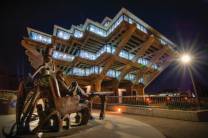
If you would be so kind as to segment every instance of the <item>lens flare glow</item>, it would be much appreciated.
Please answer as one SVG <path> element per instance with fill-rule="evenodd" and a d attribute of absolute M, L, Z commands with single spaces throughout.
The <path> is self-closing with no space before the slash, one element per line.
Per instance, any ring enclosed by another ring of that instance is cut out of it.
<path fill-rule="evenodd" d="M 188 54 L 183 54 L 180 59 L 182 63 L 187 64 L 191 62 L 191 56 Z"/>

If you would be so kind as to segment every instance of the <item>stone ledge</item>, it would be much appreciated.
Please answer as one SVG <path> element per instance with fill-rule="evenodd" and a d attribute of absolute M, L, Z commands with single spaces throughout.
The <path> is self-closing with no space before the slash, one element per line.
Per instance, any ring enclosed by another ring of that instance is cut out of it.
<path fill-rule="evenodd" d="M 173 119 L 189 121 L 208 121 L 208 110 L 190 111 L 177 110 L 163 109 L 156 108 L 142 107 L 118 105 L 107 105 L 107 110 L 113 111 L 117 111 L 119 107 L 123 113 L 135 114 L 140 115 L 150 116 L 155 117 L 159 117 Z"/>

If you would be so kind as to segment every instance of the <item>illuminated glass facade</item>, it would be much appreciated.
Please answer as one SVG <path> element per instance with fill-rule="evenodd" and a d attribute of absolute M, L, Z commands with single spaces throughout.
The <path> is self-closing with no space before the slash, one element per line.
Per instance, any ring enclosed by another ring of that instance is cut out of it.
<path fill-rule="evenodd" d="M 76 38 L 81 38 L 83 37 L 83 33 L 86 29 L 87 30 L 96 34 L 103 37 L 107 37 L 112 32 L 124 21 L 130 23 L 128 24 L 132 24 L 135 23 L 138 30 L 139 30 L 147 34 L 148 32 L 148 31 L 144 26 L 137 22 L 132 18 L 126 15 L 121 15 L 115 22 L 114 21 L 110 27 L 109 25 L 112 23 L 108 22 L 108 28 L 109 29 L 104 29 L 107 25 L 105 24 L 103 25 L 99 24 L 99 26 L 92 23 L 88 24 L 86 28 L 88 29 L 80 28 L 80 30 L 74 28 L 72 32 L 68 31 L 68 32 L 64 30 L 58 29 L 57 30 L 56 36 L 62 39 L 67 40 L 71 38 L 69 37 L 73 35 Z M 40 42 L 47 43 L 51 43 L 51 39 L 50 41 L 49 38 L 47 38 L 40 34 L 33 32 L 34 33 L 32 39 Z M 160 39 L 161 44 L 165 45 L 168 43 L 164 41 L 166 40 Z M 81 31 L 82 30 L 84 31 Z"/>
<path fill-rule="evenodd" d="M 117 60 L 108 68 L 105 75 L 106 75 L 108 79 L 114 78 L 119 79 L 122 73 L 122 69 L 128 64 L 130 65 L 132 70 L 136 70 L 140 69 L 144 70 L 148 68 L 148 73 L 157 72 L 162 70 L 161 62 L 156 62 L 153 59 L 155 55 L 154 52 L 158 51 L 162 47 L 170 47 L 174 44 L 144 22 L 123 8 L 113 19 L 107 18 L 101 23 L 97 22 L 87 19 L 85 23 L 80 25 L 72 25 L 71 29 L 66 29 L 55 25 L 54 28 L 53 36 L 37 31 L 33 29 L 28 29 L 29 34 L 29 38 L 34 41 L 40 42 L 42 47 L 51 44 L 57 48 L 53 53 L 52 57 L 62 64 L 62 61 L 65 61 L 66 65 L 61 65 L 60 69 L 64 71 L 66 75 L 79 76 L 88 76 L 94 74 L 100 74 L 107 63 L 113 55 L 117 57 L 113 60 Z M 132 33 L 129 38 L 127 43 L 123 45 L 122 50 L 118 49 L 119 52 L 118 55 L 114 55 L 117 47 L 125 35 L 127 36 L 128 27 L 132 27 L 134 24 L 136 31 Z M 134 71 L 126 74 L 122 79 L 134 82 L 137 81 L 137 83 L 144 83 L 144 78 L 142 77 L 138 79 Z M 141 44 L 146 42 L 150 36 L 154 36 L 155 40 L 148 50 L 145 49 L 145 54 L 141 55 L 136 55 L 137 51 L 142 49 L 146 46 Z M 67 62 L 72 62 L 73 64 L 69 66 Z M 44 51 L 44 49 L 36 48 L 40 51 Z M 152 56 L 144 56 L 149 54 Z M 76 64 L 76 60 L 80 62 Z M 146 75 L 145 77 L 145 83 L 146 81 Z M 155 63 L 151 63 L 154 61 Z"/>

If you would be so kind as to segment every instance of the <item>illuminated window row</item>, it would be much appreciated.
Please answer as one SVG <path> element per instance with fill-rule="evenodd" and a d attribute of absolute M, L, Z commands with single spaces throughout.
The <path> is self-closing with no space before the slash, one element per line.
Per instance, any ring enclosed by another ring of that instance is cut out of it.
<path fill-rule="evenodd" d="M 150 64 L 149 60 L 143 58 L 139 58 L 138 60 L 138 64 L 139 63 L 143 65 L 147 65 Z"/>
<path fill-rule="evenodd" d="M 146 33 L 147 33 L 146 27 L 145 29 L 142 25 L 141 25 L 137 23 L 133 20 L 130 18 L 126 16 L 123 15 L 121 16 L 111 25 L 107 31 L 93 24 L 88 25 L 87 29 L 92 32 L 103 37 L 106 37 L 118 27 L 121 23 L 121 22 L 125 20 L 126 21 L 131 24 L 134 23 L 138 24 L 137 25 L 137 28 L 142 31 Z M 71 34 L 69 32 L 63 31 L 59 29 L 57 33 L 57 37 L 64 39 L 65 39 L 65 40 L 70 38 Z M 83 32 L 80 31 L 75 29 L 74 33 L 74 37 L 79 38 L 81 38 L 83 36 Z M 109 21 L 108 23 L 103 26 L 109 25 Z"/>
<path fill-rule="evenodd" d="M 57 51 L 53 51 L 52 57 L 55 59 L 66 61 L 70 62 L 74 60 L 75 57 L 71 55 L 61 52 Z"/>
<path fill-rule="evenodd" d="M 112 32 L 120 25 L 123 20 L 123 16 L 121 16 L 114 22 L 116 23 L 113 23 L 109 29 L 108 28 L 107 35 L 108 35 Z"/>
<path fill-rule="evenodd" d="M 106 45 L 104 46 L 96 53 L 89 52 L 82 50 L 79 51 L 79 56 L 83 58 L 91 60 L 95 60 L 101 55 L 106 52 L 107 53 L 111 53 L 112 55 L 115 51 L 115 47 L 114 47 L 110 45 Z"/>
<path fill-rule="evenodd" d="M 85 69 L 75 67 L 73 68 L 72 69 L 69 73 L 70 75 L 81 76 L 86 76 L 86 72 Z"/>
<path fill-rule="evenodd" d="M 92 24 L 91 23 L 88 27 L 88 30 L 101 36 L 106 37 L 107 35 L 106 31 L 103 29 L 96 26 Z"/>
<path fill-rule="evenodd" d="M 106 52 L 107 53 L 111 53 L 112 55 L 115 51 L 115 47 L 114 47 L 110 45 L 105 45 L 104 47 L 99 50 L 96 54 L 82 50 L 80 50 L 78 55 L 79 57 L 91 60 L 95 60 L 101 55 Z M 54 51 L 53 54 L 53 58 L 56 59 L 72 62 L 70 61 L 74 60 L 75 56 L 67 54 L 62 52 Z M 132 60 L 135 55 L 131 54 L 129 54 L 129 52 L 122 50 L 119 55 L 121 57 L 125 58 L 129 60 Z M 138 63 L 147 66 L 145 65 L 151 64 L 149 60 L 143 58 L 139 58 L 138 61 Z M 152 68 L 156 70 L 159 69 L 158 65 L 154 64 L 153 63 Z"/>
<path fill-rule="evenodd" d="M 61 38 L 65 40 L 68 40 L 70 37 L 70 33 L 67 32 L 59 29 L 57 31 L 57 37 Z"/>
<path fill-rule="evenodd" d="M 135 21 L 129 17 L 125 15 L 124 16 L 124 20 L 127 22 L 131 24 L 135 23 L 137 27 L 137 29 L 138 29 L 145 33 L 148 33 L 147 29 L 143 26 Z"/>
<path fill-rule="evenodd" d="M 159 68 L 157 64 L 153 64 L 152 67 L 153 69 L 158 70 Z"/>
<path fill-rule="evenodd" d="M 163 45 L 166 45 L 167 44 L 164 40 L 160 39 L 160 43 Z"/>
<path fill-rule="evenodd" d="M 135 80 L 136 76 L 136 75 L 129 73 L 123 78 L 130 81 L 131 81 Z"/>
<path fill-rule="evenodd" d="M 121 73 L 122 72 L 115 70 L 112 69 L 108 70 L 108 71 L 106 75 L 107 76 L 114 78 L 118 78 Z M 136 79 L 136 75 L 132 74 L 133 73 L 129 73 L 127 74 L 126 74 L 124 78 L 125 80 L 134 81 Z M 137 81 L 140 83 L 144 83 L 144 79 L 142 78 L 141 78 Z"/>
<path fill-rule="evenodd" d="M 35 32 L 30 32 L 30 38 L 33 40 L 47 44 L 50 44 L 52 40 L 51 39 L 49 36 L 43 35 L 39 33 Z"/>
<path fill-rule="evenodd" d="M 142 25 L 136 22 L 136 21 L 129 17 L 125 15 L 121 15 L 109 28 L 108 30 L 102 29 L 102 28 L 97 26 L 93 24 L 89 24 L 86 29 L 94 33 L 103 37 L 106 37 L 111 33 L 124 21 L 129 22 L 127 23 L 131 24 L 135 23 L 137 28 L 138 29 L 145 33 L 148 33 L 147 29 Z M 56 36 L 62 39 L 66 40 L 71 39 L 69 38 L 73 35 L 76 38 L 82 38 L 83 36 L 83 31 L 77 30 L 79 29 L 74 29 L 74 31 L 73 32 L 69 32 L 59 29 L 57 29 L 57 31 Z M 49 44 L 51 43 L 51 38 L 40 34 L 35 32 L 33 32 L 32 37 L 33 40 L 37 40 L 37 41 Z M 164 40 L 160 39 L 160 43 L 164 45 L 166 45 L 166 42 Z M 109 26 L 109 21 L 108 24 Z"/>
<path fill-rule="evenodd" d="M 83 32 L 76 29 L 74 31 L 74 37 L 78 38 L 82 38 L 83 36 Z"/>
<path fill-rule="evenodd" d="M 118 78 L 121 72 L 119 71 L 110 69 L 110 71 L 109 69 L 106 75 L 113 78 Z"/>
<path fill-rule="evenodd" d="M 95 60 L 104 53 L 109 53 L 113 54 L 115 51 L 115 47 L 114 47 L 110 45 L 105 45 L 104 47 L 99 50 L 96 54 L 82 50 L 80 50 L 78 55 L 79 57 L 91 60 Z M 71 61 L 75 58 L 75 56 L 60 52 L 56 51 L 54 51 L 53 54 L 53 58 L 61 60 L 68 61 L 70 62 Z M 122 50 L 119 55 L 121 57 L 125 58 L 129 60 L 132 60 L 135 55 L 131 54 L 129 54 L 129 52 Z M 138 63 L 146 66 L 149 64 L 151 64 L 149 60 L 143 58 L 139 58 L 138 61 Z M 152 68 L 156 70 L 159 69 L 158 65 L 154 64 L 153 63 Z"/>
<path fill-rule="evenodd" d="M 72 36 L 72 33 L 64 31 L 65 30 L 57 29 L 57 34 L 56 35 L 57 37 L 62 39 L 67 40 Z M 74 36 L 76 38 L 82 38 L 83 36 L 83 32 L 77 29 L 74 29 L 73 37 Z"/>
<path fill-rule="evenodd" d="M 100 74 L 102 71 L 102 67 L 96 66 L 92 66 L 94 67 L 88 68 L 86 70 L 86 76 L 93 74 Z"/>
<path fill-rule="evenodd" d="M 89 68 L 79 68 L 75 67 L 73 68 L 69 71 L 68 75 L 83 76 L 88 76 L 92 74 L 97 74 L 101 73 L 102 69 L 102 67 L 97 66 L 93 66 Z"/>
<path fill-rule="evenodd" d="M 79 68 L 75 67 L 71 69 L 67 75 L 83 76 L 88 76 L 92 74 L 99 74 L 101 73 L 103 68 L 98 66 L 93 66 L 89 68 Z M 107 76 L 114 78 L 118 78 L 121 72 L 116 70 L 111 69 L 109 70 L 108 71 L 106 75 Z M 136 77 L 134 74 L 129 73 L 123 78 L 130 81 L 134 81 Z M 141 78 L 137 81 L 140 83 L 144 83 L 144 79 L 142 78 Z"/>
<path fill-rule="evenodd" d="M 106 53 L 110 53 L 113 54 L 114 53 L 116 48 L 114 46 L 107 44 L 108 45 L 104 45 L 97 53 L 96 56 L 97 58 L 101 55 L 106 52 Z"/>
<path fill-rule="evenodd" d="M 79 56 L 83 58 L 91 60 L 95 60 L 101 55 L 106 52 L 107 53 L 111 53 L 112 55 L 115 51 L 115 47 L 110 45 L 106 45 L 102 47 L 97 53 L 93 53 L 82 50 L 79 51 Z M 48 44 L 51 43 L 51 38 L 47 36 L 34 32 L 31 32 L 31 38 L 34 40 Z M 54 51 L 53 56 L 53 58 L 66 61 L 72 61 L 74 58 L 74 56 L 60 52 L 56 51 Z M 122 51 L 119 54 L 119 56 L 125 58 L 129 60 L 132 60 L 135 55 L 128 52 L 124 50 L 120 50 Z M 149 61 L 145 59 L 141 58 L 139 58 L 138 63 L 145 65 L 149 64 Z M 155 64 L 153 64 L 152 68 L 154 69 L 158 69 L 158 66 Z M 77 36 L 82 35 L 77 32 Z M 62 32 L 59 32 L 59 35 L 65 35 L 60 33 Z"/>
<path fill-rule="evenodd" d="M 80 50 L 79 53 L 79 57 L 91 60 L 95 60 L 96 58 L 96 54 L 82 50 Z"/>
<path fill-rule="evenodd" d="M 122 22 L 123 21 L 125 21 L 131 24 L 136 23 L 137 27 L 137 29 L 141 30 L 142 32 L 147 33 L 147 29 L 143 26 L 139 24 L 132 19 L 125 15 L 123 15 L 119 17 L 111 26 L 112 27 L 108 27 L 110 28 L 106 31 L 103 29 L 96 26 L 92 24 L 89 25 L 88 30 L 101 36 L 105 37 L 107 36 L 117 28 Z"/>
<path fill-rule="evenodd" d="M 138 61 L 138 63 L 146 66 L 146 65 L 151 64 L 149 60 L 143 58 L 139 58 Z M 158 65 L 153 63 L 151 67 L 156 70 L 158 70 L 159 69 Z"/>
<path fill-rule="evenodd" d="M 70 70 L 68 74 L 68 75 L 83 76 L 88 76 L 92 74 L 100 74 L 102 71 L 102 67 L 96 66 L 94 66 L 90 68 L 79 68 L 75 67 Z M 108 71 L 106 75 L 113 78 L 118 78 L 121 72 L 116 70 L 111 69 L 109 70 Z M 134 74 L 128 73 L 125 77 L 124 79 L 131 81 L 135 80 L 136 76 Z M 144 79 L 142 78 L 141 78 L 137 81 L 140 83 L 144 83 Z"/>
<path fill-rule="evenodd" d="M 138 81 L 139 83 L 143 83 L 144 85 L 144 78 L 140 78 Z"/>
<path fill-rule="evenodd" d="M 129 60 L 132 60 L 135 56 L 135 55 L 128 52 L 124 50 L 120 50 L 122 51 L 119 53 L 119 56 Z"/>

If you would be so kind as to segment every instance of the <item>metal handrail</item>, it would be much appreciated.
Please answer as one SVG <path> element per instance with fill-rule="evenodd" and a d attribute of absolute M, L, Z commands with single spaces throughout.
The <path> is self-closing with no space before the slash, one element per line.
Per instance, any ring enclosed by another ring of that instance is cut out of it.
<path fill-rule="evenodd" d="M 109 105 L 121 105 L 136 106 L 140 106 L 160 108 L 174 109 L 191 110 L 195 110 L 199 109 L 199 107 L 204 109 L 204 108 L 208 109 L 208 98 L 201 98 L 200 102 L 199 104 L 197 98 L 193 97 L 183 96 L 107 96 L 107 98 L 106 103 Z M 99 100 L 94 100 L 94 104 L 99 104 Z"/>

